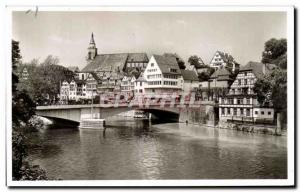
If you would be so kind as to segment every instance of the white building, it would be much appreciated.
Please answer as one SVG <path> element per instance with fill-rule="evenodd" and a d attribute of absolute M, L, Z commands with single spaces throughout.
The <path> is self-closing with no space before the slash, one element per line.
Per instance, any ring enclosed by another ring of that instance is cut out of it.
<path fill-rule="evenodd" d="M 175 57 L 169 57 L 158 55 L 153 55 L 148 63 L 144 73 L 144 77 L 147 82 L 144 87 L 146 96 L 147 95 L 167 95 L 178 94 L 178 96 L 181 92 L 183 81 L 181 77 L 181 72 Z"/>
<path fill-rule="evenodd" d="M 89 99 L 95 98 L 98 94 L 97 91 L 97 87 L 100 82 L 100 80 L 98 76 L 94 73 L 89 73 L 86 79 L 86 98 Z"/>
<path fill-rule="evenodd" d="M 60 92 L 60 99 L 61 101 L 66 103 L 69 101 L 77 101 L 81 99 L 85 99 L 87 98 L 86 93 L 86 85 L 85 81 L 79 80 L 73 80 L 70 82 L 69 82 L 65 80 L 61 83 Z"/>
<path fill-rule="evenodd" d="M 140 96 L 145 94 L 145 86 L 147 82 L 146 81 L 144 77 L 144 75 L 142 72 L 139 77 L 135 80 L 134 85 L 134 92 L 136 96 Z"/>
<path fill-rule="evenodd" d="M 216 52 L 213 57 L 209 65 L 214 68 L 218 69 L 222 67 L 225 67 L 231 71 L 234 72 L 234 71 L 239 69 L 239 65 L 230 54 L 219 51 L 216 51 Z"/>
<path fill-rule="evenodd" d="M 133 96 L 134 94 L 134 86 L 136 79 L 134 76 L 129 76 L 125 75 L 122 80 L 121 85 L 121 93 L 128 96 Z"/>
<path fill-rule="evenodd" d="M 69 96 L 70 86 L 68 81 L 64 80 L 61 84 L 60 91 L 60 101 L 64 103 L 68 101 L 69 100 Z"/>
<path fill-rule="evenodd" d="M 235 80 L 231 86 L 229 93 L 225 96 L 219 98 L 219 119 L 222 121 L 232 120 L 239 121 L 249 121 L 253 122 L 262 121 L 273 121 L 274 117 L 274 109 L 269 106 L 260 107 L 259 103 L 257 101 L 256 96 L 253 90 L 254 84 L 258 78 L 271 71 L 272 66 L 256 62 L 250 62 L 241 68 Z"/>
<path fill-rule="evenodd" d="M 69 84 L 69 100 L 78 100 L 77 95 L 77 82 L 76 84 L 75 80 L 72 80 Z"/>

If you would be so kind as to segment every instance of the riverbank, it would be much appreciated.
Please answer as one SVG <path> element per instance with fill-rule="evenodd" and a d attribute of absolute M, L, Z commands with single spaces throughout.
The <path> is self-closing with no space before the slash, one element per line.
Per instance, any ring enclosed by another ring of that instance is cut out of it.
<path fill-rule="evenodd" d="M 183 124 L 188 124 L 193 125 L 204 126 L 209 128 L 218 129 L 227 129 L 245 132 L 259 134 L 264 134 L 277 136 L 286 135 L 286 129 L 282 130 L 281 131 L 279 135 L 276 131 L 276 126 L 274 125 L 268 125 L 250 124 L 241 124 L 224 122 L 220 122 L 216 125 L 214 125 L 210 123 L 206 124 L 202 123 L 193 123 L 195 122 L 190 123 L 186 123 L 180 122 Z"/>

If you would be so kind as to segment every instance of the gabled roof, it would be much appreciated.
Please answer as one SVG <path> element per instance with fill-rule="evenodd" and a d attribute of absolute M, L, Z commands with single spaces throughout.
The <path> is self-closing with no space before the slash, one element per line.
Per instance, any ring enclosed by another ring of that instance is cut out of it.
<path fill-rule="evenodd" d="M 171 74 L 180 74 L 180 70 L 177 62 L 175 57 L 169 57 L 158 55 L 153 55 L 153 56 L 157 63 L 159 67 L 162 72 L 162 73 Z M 176 69 L 176 72 L 172 72 L 171 73 L 170 68 L 172 69 Z"/>
<path fill-rule="evenodd" d="M 223 61 L 223 62 L 228 63 L 235 64 L 239 64 L 235 62 L 233 57 L 229 54 L 225 52 L 220 51 L 216 51 L 216 52 L 213 56 L 210 62 L 211 64 L 212 62 L 212 61 L 216 55 L 218 53 Z M 232 61 L 228 61 L 227 57 L 225 56 L 232 57 L 233 60 Z"/>
<path fill-rule="evenodd" d="M 263 71 L 264 65 L 265 65 L 265 71 L 266 75 L 268 73 L 275 68 L 277 68 L 277 66 L 273 64 L 263 64 L 264 63 L 249 61 L 251 62 L 248 62 L 244 67 L 243 65 L 240 69 L 240 72 L 245 71 L 252 71 L 257 78 L 259 78 L 263 76 L 264 75 Z"/>
<path fill-rule="evenodd" d="M 96 56 L 94 60 L 93 60 L 86 66 L 82 69 L 82 72 L 86 72 L 103 71 L 121 71 L 125 68 L 125 64 L 128 62 L 141 62 L 146 63 L 148 62 L 148 58 L 146 53 L 117 53 L 115 54 L 100 54 Z"/>
<path fill-rule="evenodd" d="M 74 72 L 79 71 L 79 68 L 76 66 L 69 66 L 68 68 L 69 70 Z"/>
<path fill-rule="evenodd" d="M 127 53 L 121 53 L 117 54 L 103 54 L 97 55 L 93 61 L 92 61 L 86 66 L 82 69 L 82 72 L 86 72 L 103 71 L 114 71 L 123 70 L 124 67 L 127 59 L 128 55 Z"/>
<path fill-rule="evenodd" d="M 210 77 L 210 79 L 215 79 L 216 77 L 218 81 L 226 80 L 228 81 L 233 79 L 230 78 L 231 74 L 230 71 L 229 71 L 224 67 L 217 69 Z"/>
<path fill-rule="evenodd" d="M 127 62 L 134 62 L 147 63 L 149 61 L 148 57 L 146 53 L 129 53 L 128 55 Z"/>
<path fill-rule="evenodd" d="M 164 53 L 163 56 L 170 57 L 175 57 L 176 61 L 179 62 L 180 61 L 184 63 L 184 60 L 176 53 Z"/>
<path fill-rule="evenodd" d="M 182 74 L 184 80 L 199 81 L 198 77 L 195 71 L 189 70 L 181 70 L 181 74 Z"/>
<path fill-rule="evenodd" d="M 223 68 L 220 68 L 213 73 L 210 77 L 211 78 L 216 78 L 220 76 L 230 76 L 231 74 L 225 67 L 221 67 Z"/>
<path fill-rule="evenodd" d="M 92 76 L 96 81 L 100 81 L 101 80 L 96 73 L 92 72 L 91 74 L 90 72 L 86 79 L 87 81 L 90 76 Z"/>

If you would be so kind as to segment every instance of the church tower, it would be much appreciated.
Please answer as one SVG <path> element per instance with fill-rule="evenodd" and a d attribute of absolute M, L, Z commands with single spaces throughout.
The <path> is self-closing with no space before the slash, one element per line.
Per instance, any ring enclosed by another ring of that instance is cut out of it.
<path fill-rule="evenodd" d="M 94 36 L 92 32 L 91 37 L 91 38 L 88 49 L 87 61 L 91 61 L 92 60 L 97 56 L 97 50 L 96 45 L 94 40 Z"/>

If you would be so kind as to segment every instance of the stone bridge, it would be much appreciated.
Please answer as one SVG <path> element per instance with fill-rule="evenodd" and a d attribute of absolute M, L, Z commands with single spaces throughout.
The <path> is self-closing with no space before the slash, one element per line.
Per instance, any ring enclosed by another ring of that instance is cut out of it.
<path fill-rule="evenodd" d="M 159 118 L 169 118 L 176 119 L 180 121 L 185 122 L 186 120 L 190 121 L 196 118 L 206 118 L 210 112 L 213 107 L 213 103 L 200 103 L 192 105 L 186 104 L 175 104 L 171 105 L 166 104 L 162 106 L 161 104 L 140 105 L 136 105 L 120 104 L 116 105 L 114 104 L 105 104 L 83 105 L 62 105 L 42 106 L 38 106 L 36 110 L 37 115 L 51 119 L 58 119 L 71 121 L 76 122 L 80 122 L 85 119 L 89 119 L 93 118 L 98 119 L 106 119 L 109 117 L 114 116 L 123 112 L 134 110 L 140 110 L 151 113 L 155 116 Z"/>

